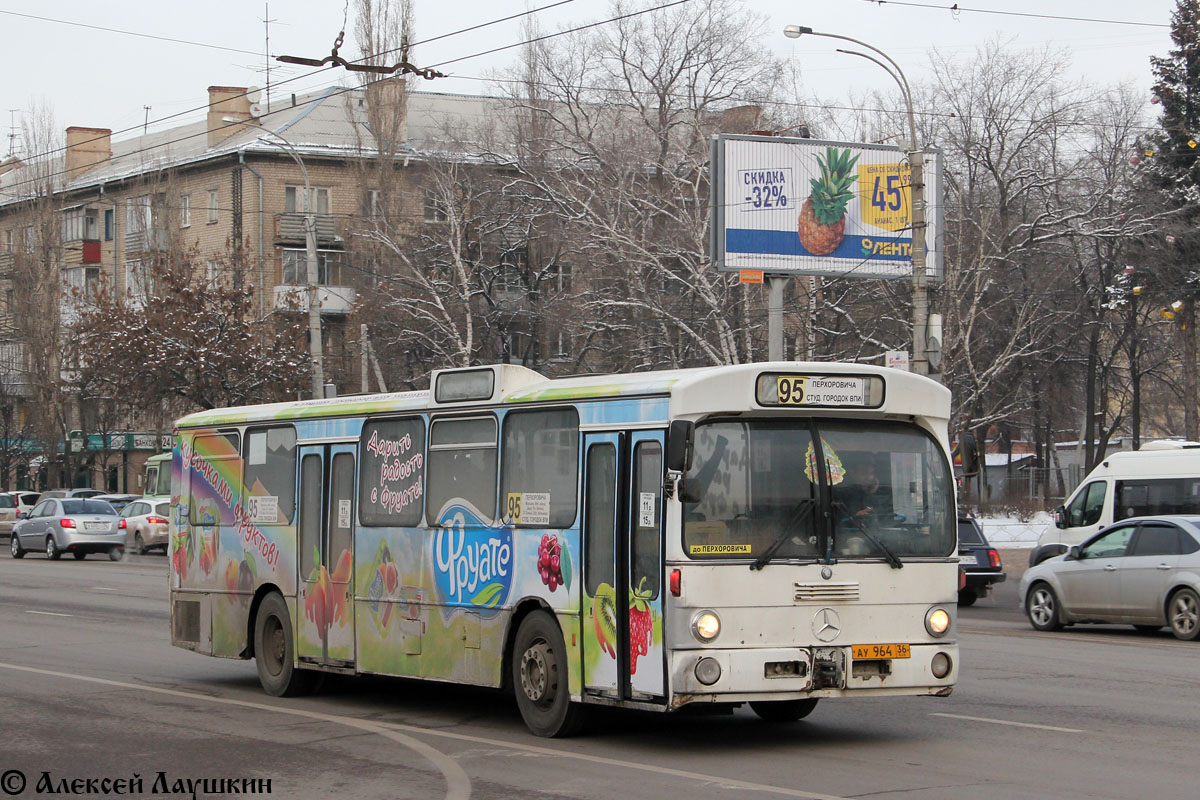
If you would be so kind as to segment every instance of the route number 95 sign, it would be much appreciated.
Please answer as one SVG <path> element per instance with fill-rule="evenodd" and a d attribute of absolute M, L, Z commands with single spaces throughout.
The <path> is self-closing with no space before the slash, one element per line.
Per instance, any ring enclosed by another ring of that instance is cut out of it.
<path fill-rule="evenodd" d="M 883 380 L 875 376 L 769 374 L 760 376 L 756 387 L 757 400 L 761 405 L 780 406 L 830 407 L 877 407 L 883 404 Z"/>

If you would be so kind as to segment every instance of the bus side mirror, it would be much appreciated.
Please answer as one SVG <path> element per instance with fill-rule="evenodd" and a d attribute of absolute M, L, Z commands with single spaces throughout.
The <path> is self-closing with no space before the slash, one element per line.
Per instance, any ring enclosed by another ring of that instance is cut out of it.
<path fill-rule="evenodd" d="M 1064 507 L 1060 505 L 1054 509 L 1053 513 L 1055 526 L 1060 529 L 1064 529 L 1067 528 L 1066 519 L 1066 512 Z"/>
<path fill-rule="evenodd" d="M 673 420 L 670 425 L 667 442 L 666 465 L 668 470 L 678 472 L 687 472 L 691 467 L 694 439 L 695 423 L 688 420 Z"/>

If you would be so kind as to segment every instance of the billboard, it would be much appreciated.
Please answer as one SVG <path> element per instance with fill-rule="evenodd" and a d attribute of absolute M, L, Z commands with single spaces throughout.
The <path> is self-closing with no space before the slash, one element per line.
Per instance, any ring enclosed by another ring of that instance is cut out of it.
<path fill-rule="evenodd" d="M 871 278 L 909 278 L 912 274 L 911 197 L 908 157 L 894 146 L 773 137 L 720 134 L 712 138 L 710 251 L 713 264 L 721 271 L 760 270 L 769 274 L 820 275 Z M 926 271 L 930 280 L 942 279 L 942 165 L 940 151 L 925 152 L 924 171 L 926 222 Z"/>

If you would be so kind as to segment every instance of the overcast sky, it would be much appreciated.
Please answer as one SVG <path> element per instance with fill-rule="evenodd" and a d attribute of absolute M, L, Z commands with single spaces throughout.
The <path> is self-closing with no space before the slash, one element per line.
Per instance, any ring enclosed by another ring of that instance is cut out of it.
<path fill-rule="evenodd" d="M 72 125 L 111 128 L 118 139 L 139 133 L 148 116 L 152 130 L 202 116 L 207 85 L 264 85 L 264 52 L 320 57 L 327 55 L 342 24 L 346 0 L 271 0 L 269 52 L 264 48 L 266 5 L 256 0 L 207 0 L 184 3 L 173 0 L 118 0 L 84 4 L 74 0 L 0 0 L 0 29 L 5 33 L 5 76 L 0 85 L 0 157 L 9 153 L 10 108 L 22 112 L 36 102 L 50 105 L 60 129 Z M 1070 77 L 1101 87 L 1129 81 L 1149 94 L 1149 56 L 1166 53 L 1171 46 L 1167 27 L 1174 0 L 967 0 L 956 14 L 948 0 L 879 3 L 874 0 L 746 0 L 745 6 L 769 18 L 767 45 L 802 66 L 805 93 L 829 99 L 876 89 L 891 91 L 891 82 L 878 66 L 835 52 L 835 41 L 817 38 L 785 39 L 782 26 L 795 23 L 868 41 L 900 63 L 912 83 L 924 79 L 933 47 L 949 55 L 966 55 L 998 36 L 1020 48 L 1054 46 L 1069 51 L 1073 65 Z M 485 76 L 513 60 L 516 50 L 475 58 L 463 58 L 522 40 L 520 22 L 507 22 L 416 47 L 413 59 L 421 66 L 453 62 L 442 68 L 455 77 L 422 83 L 422 87 L 456 93 L 491 93 Z M 414 0 L 418 43 L 526 10 L 549 6 L 556 0 Z M 607 1 L 569 0 L 535 15 L 545 32 L 611 17 Z M 341 82 L 344 71 L 288 67 L 271 72 L 280 96 Z M 355 58 L 351 18 L 342 55 Z M 1025 13 L 1112 21 L 1054 20 Z M 185 41 L 172 42 L 134 36 L 131 32 Z M 67 22 L 125 31 L 78 27 Z"/>

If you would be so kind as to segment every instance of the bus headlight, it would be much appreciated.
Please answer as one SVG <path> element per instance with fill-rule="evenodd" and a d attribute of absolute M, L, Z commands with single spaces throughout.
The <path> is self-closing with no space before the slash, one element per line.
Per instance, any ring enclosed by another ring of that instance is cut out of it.
<path fill-rule="evenodd" d="M 694 635 L 700 642 L 705 643 L 713 641 L 718 635 L 721 627 L 719 618 L 715 612 L 707 610 L 699 612 L 693 619 L 692 624 L 692 631 Z"/>
<path fill-rule="evenodd" d="M 926 614 L 925 621 L 925 627 L 930 635 L 936 637 L 943 637 L 948 631 L 951 624 L 951 618 L 949 612 L 943 608 L 935 606 L 929 609 Z"/>
<path fill-rule="evenodd" d="M 707 686 L 711 686 L 719 680 L 722 671 L 719 663 L 716 659 L 709 657 L 704 657 L 697 662 L 694 669 L 694 673 L 697 680 L 702 684 Z"/>

